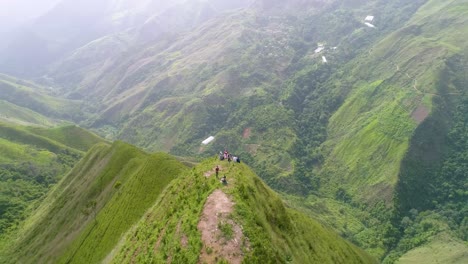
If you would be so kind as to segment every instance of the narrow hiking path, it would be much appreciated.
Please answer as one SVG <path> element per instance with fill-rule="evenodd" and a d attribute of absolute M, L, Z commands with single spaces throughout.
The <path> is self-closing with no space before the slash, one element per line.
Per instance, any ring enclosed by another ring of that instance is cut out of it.
<path fill-rule="evenodd" d="M 410 76 L 407 72 L 405 72 L 405 76 L 412 81 L 413 84 L 412 87 L 414 90 L 422 94 L 429 95 L 438 96 L 442 96 L 441 94 L 426 92 L 419 89 L 417 83 L 417 78 L 414 78 Z M 396 72 L 400 72 L 400 66 L 393 63 L 391 63 L 392 65 L 396 67 Z M 454 92 L 455 93 L 446 93 L 443 95 L 459 95 L 462 93 L 458 93 Z"/>
<path fill-rule="evenodd" d="M 197 227 L 201 233 L 203 246 L 199 259 L 199 264 L 208 263 L 217 263 L 223 259 L 233 264 L 238 264 L 242 263 L 243 257 L 243 250 L 248 248 L 248 243 L 243 234 L 242 227 L 232 219 L 232 215 L 235 203 L 221 190 L 217 188 L 207 199 L 200 220 Z"/>

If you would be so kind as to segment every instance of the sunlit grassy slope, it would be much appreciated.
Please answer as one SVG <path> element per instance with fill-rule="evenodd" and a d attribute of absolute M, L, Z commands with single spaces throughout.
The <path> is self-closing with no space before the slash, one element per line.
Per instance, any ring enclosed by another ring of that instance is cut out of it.
<path fill-rule="evenodd" d="M 0 122 L 6 122 L 13 123 L 23 125 L 34 125 L 48 127 L 54 126 L 58 122 L 56 121 L 24 107 L 20 107 L 16 105 L 0 99 Z"/>
<path fill-rule="evenodd" d="M 230 217 L 241 226 L 244 234 L 247 238 L 249 246 L 244 246 L 244 263 L 374 263 L 373 259 L 356 247 L 338 236 L 332 231 L 301 213 L 286 207 L 276 194 L 270 189 L 244 164 L 233 164 L 229 166 L 227 162 L 220 163 L 215 159 L 208 159 L 190 171 L 185 172 L 166 189 L 162 196 L 129 233 L 119 245 L 115 253 L 108 258 L 114 263 L 147 262 L 162 263 L 169 259 L 176 263 L 197 263 L 201 251 L 204 245 L 197 227 L 203 207 L 208 196 L 215 190 L 220 189 L 229 195 L 235 203 L 235 208 Z M 221 174 L 226 175 L 229 183 L 224 187 L 214 175 L 205 178 L 206 172 L 211 172 L 217 163 L 223 167 Z M 188 236 L 188 240 L 184 245 L 180 237 Z"/>
<path fill-rule="evenodd" d="M 104 258 L 115 245 L 123 233 L 127 231 L 143 214 L 159 195 L 163 188 L 177 175 L 186 168 L 175 159 L 163 154 L 150 155 L 122 142 L 116 142 L 111 146 L 102 143 L 95 146 L 53 190 L 34 214 L 25 223 L 19 233 L 15 242 L 10 246 L 6 256 L 5 261 L 12 263 L 64 262 L 69 263 L 95 263 Z"/>
<path fill-rule="evenodd" d="M 383 198 L 387 203 L 391 202 L 400 171 L 400 165 L 403 160 L 413 138 L 413 134 L 418 125 L 431 115 L 434 103 L 443 98 L 455 97 L 463 92 L 463 87 L 456 85 L 456 81 L 447 77 L 451 57 L 461 56 L 468 45 L 467 39 L 461 36 L 468 34 L 468 18 L 462 10 L 466 10 L 466 1 L 430 1 L 416 12 L 413 18 L 402 28 L 389 35 L 356 60 L 350 63 L 350 75 L 361 80 L 346 101 L 332 117 L 328 129 L 328 139 L 324 146 L 326 158 L 321 174 L 326 191 L 334 195 L 338 188 L 342 188 L 359 200 L 372 203 Z M 448 113 L 446 108 L 439 108 L 443 115 Z"/>
<path fill-rule="evenodd" d="M 430 264 L 443 263 L 462 264 L 468 262 L 468 247 L 467 243 L 451 237 L 447 234 L 441 234 L 431 239 L 431 241 L 424 245 L 410 251 L 401 257 L 396 263 L 399 264 L 424 263 Z"/>
<path fill-rule="evenodd" d="M 0 74 L 0 102 L 5 101 L 11 104 L 0 103 L 0 118 L 17 119 L 21 122 L 30 122 L 34 124 L 46 125 L 54 120 L 83 120 L 84 116 L 81 110 L 82 102 L 75 100 L 62 99 L 57 97 L 52 94 L 52 89 L 48 89 L 29 82 L 11 77 L 6 75 Z"/>
<path fill-rule="evenodd" d="M 387 263 L 392 263 L 408 250 L 424 245 L 432 236 L 445 229 L 428 220 L 431 214 L 437 215 L 440 223 L 448 224 L 457 236 L 466 239 L 466 217 L 465 200 L 466 159 L 461 158 L 467 150 L 464 138 L 466 121 L 455 122 L 455 115 L 466 116 L 466 110 L 461 99 L 466 97 L 468 40 L 463 36 L 468 34 L 467 1 L 449 1 L 427 1 L 404 26 L 383 38 L 343 68 L 347 78 L 334 80 L 329 83 L 328 89 L 336 88 L 335 81 L 341 85 L 335 93 L 346 91 L 348 82 L 352 82 L 353 86 L 343 103 L 331 117 L 327 127 L 326 141 L 320 148 L 319 165 L 314 176 L 318 179 L 318 192 L 306 199 L 290 198 L 291 204 L 297 205 L 339 231 L 343 235 Z M 458 253 L 454 252 L 453 258 L 449 257 L 450 252 L 444 252 L 447 261 L 456 259 Z M 454 151 L 461 154 L 457 158 L 447 159 Z M 439 173 L 444 166 L 449 168 L 445 174 Z"/>
<path fill-rule="evenodd" d="M 8 235 L 16 232 L 21 221 L 25 219 L 54 184 L 62 178 L 85 153 L 89 149 L 96 143 L 105 141 L 96 135 L 75 126 L 69 126 L 51 129 L 28 127 L 4 123 L 0 122 L 0 241 L 0 252 L 3 246 L 8 244 L 9 239 Z"/>
<path fill-rule="evenodd" d="M 324 226 L 294 210 L 287 208 L 275 193 L 271 190 L 244 164 L 222 164 L 222 173 L 228 177 L 229 184 L 225 187 L 212 175 L 209 179 L 204 176 L 218 163 L 217 159 L 209 159 L 190 170 L 175 159 L 165 154 L 147 154 L 126 143 L 116 142 L 112 146 L 102 143 L 95 145 L 65 178 L 50 192 L 41 205 L 23 224 L 17 237 L 0 255 L 2 263 L 96 263 L 103 261 L 117 263 L 148 262 L 163 263 L 169 258 L 175 263 L 197 263 L 203 245 L 197 226 L 206 198 L 216 189 L 220 189 L 229 195 L 236 204 L 231 218 L 240 224 L 249 244 L 245 257 L 246 263 L 376 263 L 371 257 Z M 187 246 L 181 246 L 180 234 L 187 237 Z M 158 250 L 154 251 L 155 243 L 159 244 Z"/>

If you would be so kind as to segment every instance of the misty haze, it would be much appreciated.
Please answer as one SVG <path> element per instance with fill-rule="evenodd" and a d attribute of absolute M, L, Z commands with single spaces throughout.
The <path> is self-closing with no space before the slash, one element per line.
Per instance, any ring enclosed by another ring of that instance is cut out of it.
<path fill-rule="evenodd" d="M 468 2 L 464 0 L 269 0 L 78 0 L 0 0 L 0 263 L 235 263 L 386 263 L 442 263 L 455 264 L 468 263 L 468 38 Z"/>

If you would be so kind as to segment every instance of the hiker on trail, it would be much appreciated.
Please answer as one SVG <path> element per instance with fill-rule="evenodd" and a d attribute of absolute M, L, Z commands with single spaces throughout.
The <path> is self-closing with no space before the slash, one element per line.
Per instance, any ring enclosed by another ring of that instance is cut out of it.
<path fill-rule="evenodd" d="M 219 157 L 219 158 L 221 161 L 224 160 L 224 157 L 222 152 L 220 150 Z"/>
<path fill-rule="evenodd" d="M 238 157 L 234 156 L 233 159 L 234 164 L 236 162 L 237 162 Z"/>
<path fill-rule="evenodd" d="M 221 181 L 225 186 L 227 183 L 226 175 L 224 175 L 221 179 Z"/>
<path fill-rule="evenodd" d="M 230 165 L 231 159 L 231 155 L 229 153 L 228 157 L 228 161 Z"/>
<path fill-rule="evenodd" d="M 227 159 L 228 157 L 228 152 L 226 149 L 224 152 L 224 159 Z"/>
<path fill-rule="evenodd" d="M 236 160 L 238 164 L 239 163 L 241 162 L 239 157 L 235 157 L 238 159 Z"/>
<path fill-rule="evenodd" d="M 216 178 L 218 178 L 219 170 L 219 166 L 217 165 L 215 169 L 216 173 Z"/>

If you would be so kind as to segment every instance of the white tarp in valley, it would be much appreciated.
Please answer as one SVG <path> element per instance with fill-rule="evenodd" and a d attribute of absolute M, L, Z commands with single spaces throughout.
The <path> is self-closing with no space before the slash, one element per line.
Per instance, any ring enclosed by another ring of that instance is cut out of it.
<path fill-rule="evenodd" d="M 322 56 L 322 59 L 323 63 L 327 63 L 327 60 L 325 56 Z"/>
<path fill-rule="evenodd" d="M 215 138 L 212 136 L 209 137 L 202 142 L 203 145 L 207 145 L 212 142 Z"/>
<path fill-rule="evenodd" d="M 367 22 L 366 21 L 365 25 L 372 28 L 376 28 L 375 27 L 374 25 Z"/>
<path fill-rule="evenodd" d="M 315 53 L 319 53 L 325 49 L 323 46 L 322 47 L 318 47 L 315 51 Z"/>
<path fill-rule="evenodd" d="M 368 15 L 365 19 L 365 21 L 372 22 L 374 20 L 374 16 L 369 15 L 369 17 Z"/>

